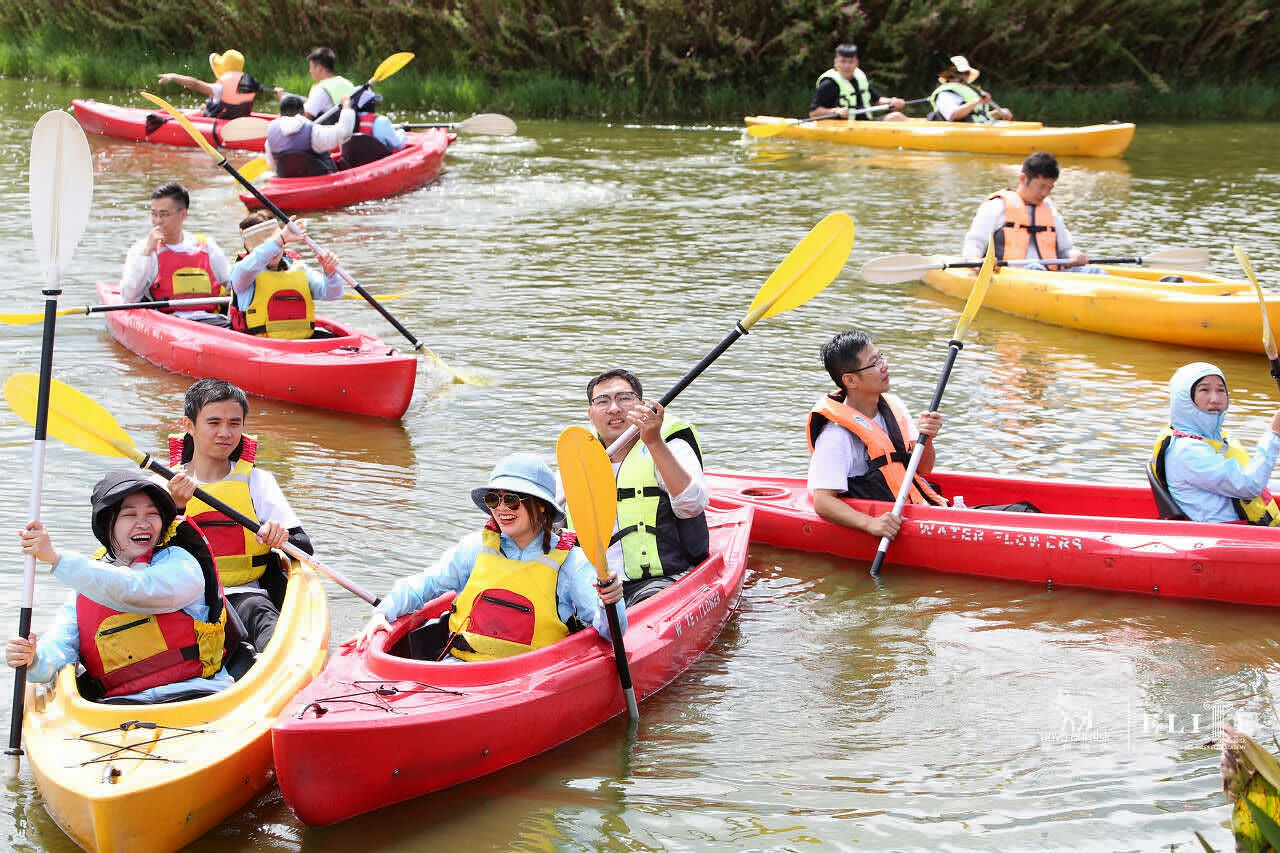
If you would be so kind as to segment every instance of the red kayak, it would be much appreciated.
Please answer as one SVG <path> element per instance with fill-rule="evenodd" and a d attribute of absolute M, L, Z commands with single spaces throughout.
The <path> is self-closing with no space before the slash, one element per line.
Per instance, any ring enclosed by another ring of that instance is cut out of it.
<path fill-rule="evenodd" d="M 366 164 L 324 175 L 293 178 L 271 177 L 261 189 L 262 193 L 280 208 L 289 211 L 298 211 L 334 208 L 389 196 L 421 187 L 436 179 L 442 166 L 447 147 L 456 139 L 457 135 L 438 128 L 421 133 L 407 133 L 404 148 L 385 157 Z M 262 207 L 261 201 L 251 193 L 242 193 L 239 198 L 250 210 Z"/>
<path fill-rule="evenodd" d="M 431 602 L 414 615 L 401 618 L 362 653 L 349 640 L 337 652 L 312 686 L 295 696 L 274 725 L 273 744 L 277 780 L 286 801 L 308 825 L 326 825 L 491 773 L 560 745 L 626 711 L 611 645 L 589 627 L 552 646 L 493 662 L 433 663 L 402 656 L 409 631 L 448 611 L 452 593 Z M 651 696 L 691 665 L 713 642 L 736 607 L 743 582 L 752 514 L 750 507 L 715 503 L 708 509 L 712 556 L 669 588 L 629 610 L 625 642 L 636 698 Z"/>
<path fill-rule="evenodd" d="M 317 327 L 330 333 L 332 337 L 297 340 L 273 339 L 250 335 L 214 325 L 184 319 L 153 309 L 104 311 L 109 331 L 119 343 L 161 368 L 198 378 L 215 377 L 227 380 L 256 395 L 309 406 L 387 418 L 400 418 L 408 407 L 416 380 L 417 358 L 398 351 L 377 338 L 322 317 L 316 319 Z M 103 305 L 122 303 L 117 284 L 98 282 L 97 287 Z"/>
<path fill-rule="evenodd" d="M 1280 574 L 1274 570 L 1280 547 L 1280 528 L 1158 519 L 1150 487 L 934 472 L 927 477 L 949 497 L 962 496 L 968 509 L 905 505 L 903 528 L 887 550 L 887 573 L 895 565 L 1029 582 L 1045 586 L 1069 586 L 1255 605 L 1280 606 Z M 747 502 L 756 508 L 752 540 L 799 551 L 826 553 L 870 563 L 880 540 L 821 519 L 815 512 L 804 478 L 707 472 L 707 485 L 715 498 Z M 979 505 L 1002 505 L 1027 500 L 1043 512 L 1029 513 L 974 509 Z M 851 499 L 852 507 L 877 516 L 892 509 L 892 504 Z"/>
<path fill-rule="evenodd" d="M 196 143 L 182 126 L 163 110 L 120 106 L 89 100 L 75 99 L 72 104 L 75 117 L 86 132 L 124 140 L 194 147 Z M 219 131 L 229 120 L 208 118 L 199 110 L 184 110 L 184 114 L 212 145 L 229 149 L 263 151 L 265 137 L 235 141 L 223 141 Z M 273 114 L 253 112 L 252 116 L 270 121 L 278 117 Z"/>

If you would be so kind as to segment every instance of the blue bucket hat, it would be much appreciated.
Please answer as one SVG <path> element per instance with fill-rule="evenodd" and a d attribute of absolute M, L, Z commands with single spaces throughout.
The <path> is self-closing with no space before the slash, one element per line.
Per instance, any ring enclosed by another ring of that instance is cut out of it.
<path fill-rule="evenodd" d="M 553 524 L 560 525 L 565 522 L 565 515 L 556 502 L 556 485 L 554 473 L 538 456 L 526 453 L 515 453 L 504 458 L 492 470 L 487 485 L 471 490 L 472 501 L 487 515 L 491 511 L 485 506 L 484 499 L 487 493 L 494 490 L 503 490 L 541 499 L 551 508 Z"/>

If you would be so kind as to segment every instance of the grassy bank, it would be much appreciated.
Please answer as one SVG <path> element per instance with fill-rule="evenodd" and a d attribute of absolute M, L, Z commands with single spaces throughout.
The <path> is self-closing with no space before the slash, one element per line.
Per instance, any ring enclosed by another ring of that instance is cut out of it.
<path fill-rule="evenodd" d="M 805 115 L 812 91 L 812 79 L 797 73 L 778 83 L 749 85 L 718 81 L 670 83 L 649 89 L 584 81 L 540 71 L 512 73 L 493 78 L 478 74 L 418 69 L 416 60 L 377 87 L 384 96 L 387 110 L 400 115 L 432 113 L 463 116 L 478 112 L 503 112 L 518 118 L 593 118 L 736 122 L 745 114 Z M 1264 82 L 1200 83 L 1172 89 L 1156 79 L 1082 89 L 1046 87 L 992 88 L 996 99 L 1020 116 L 1058 124 L 1078 124 L 1119 120 L 1280 119 L 1280 90 Z M 144 88 L 186 104 L 195 103 L 194 94 L 175 86 L 157 88 L 156 74 L 170 70 L 210 80 L 212 76 L 204 55 L 172 55 L 143 43 L 91 51 L 54 33 L 38 37 L 0 40 L 0 75 L 62 82 L 121 91 L 121 102 L 128 102 L 129 93 Z M 305 94 L 311 83 L 304 58 L 298 55 L 252 54 L 246 69 L 265 84 Z M 338 68 L 355 81 L 371 73 L 384 56 L 357 59 Z M 895 93 L 911 99 L 928 95 L 927 81 Z M 273 102 L 260 100 L 260 109 L 272 110 Z M 914 114 L 922 116 L 928 107 L 921 105 Z"/>

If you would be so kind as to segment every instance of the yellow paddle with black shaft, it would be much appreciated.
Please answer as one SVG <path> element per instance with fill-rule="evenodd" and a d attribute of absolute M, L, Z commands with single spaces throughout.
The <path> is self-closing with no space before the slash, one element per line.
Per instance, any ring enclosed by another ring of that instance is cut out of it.
<path fill-rule="evenodd" d="M 101 456 L 127 458 L 168 480 L 175 476 L 174 472 L 139 449 L 111 415 L 96 402 L 68 384 L 53 379 L 50 389 L 48 417 L 48 433 L 67 444 Z M 20 418 L 30 421 L 35 417 L 37 378 L 35 374 L 19 373 L 9 378 L 4 387 L 5 401 Z M 365 601 L 376 606 L 381 601 L 289 542 L 280 549 L 295 559 L 304 562 Z M 259 531 L 259 524 L 198 487 L 194 496 L 254 533 Z"/>
<path fill-rule="evenodd" d="M 224 305 L 232 301 L 230 296 L 197 299 L 181 299 L 99 305 L 88 305 L 57 310 L 56 316 L 85 315 L 115 311 L 146 309 L 160 309 L 174 307 L 192 308 L 217 304 Z M 0 313 L 0 324 L 11 325 L 26 325 L 40 322 L 45 316 L 41 313 Z"/>
<path fill-rule="evenodd" d="M 34 521 L 40 519 L 52 363 L 58 299 L 61 293 L 61 272 L 70 262 L 72 253 L 86 227 L 93 196 L 93 164 L 87 140 L 77 121 L 63 110 L 48 111 L 37 121 L 31 138 L 29 194 L 32 228 L 36 250 L 46 277 L 42 343 L 39 377 L 33 377 L 32 417 L 28 419 L 35 427 L 33 443 L 31 489 L 27 518 Z M 16 667 L 5 772 L 11 780 L 19 774 L 27 667 Z M 18 636 L 25 638 L 30 634 L 35 578 L 35 557 L 26 555 L 20 604 Z"/>
<path fill-rule="evenodd" d="M 845 212 L 835 212 L 821 220 L 788 255 L 758 291 L 745 316 L 725 338 L 657 402 L 664 407 L 668 404 L 758 321 L 803 305 L 827 287 L 846 264 L 854 242 L 855 228 L 852 218 Z M 609 446 L 607 453 L 610 457 L 634 438 L 639 429 L 631 425 Z"/>
<path fill-rule="evenodd" d="M 1262 316 L 1263 340 L 1264 349 L 1271 364 L 1271 374 L 1280 388 L 1280 356 L 1277 351 L 1277 345 L 1271 327 L 1268 306 L 1265 295 L 1255 275 L 1249 258 L 1243 247 L 1236 245 L 1234 249 L 1236 257 L 1253 286 L 1258 297 Z"/>
<path fill-rule="evenodd" d="M 597 572 L 598 580 L 603 584 L 609 577 L 606 555 L 617 515 L 617 489 L 612 465 L 599 440 L 582 426 L 572 426 L 562 432 L 557 442 L 557 461 L 569 511 L 579 543 Z M 616 605 L 605 605 L 620 683 L 624 692 L 629 715 L 632 720 L 638 719 L 638 707 L 631 678 Z"/>
<path fill-rule="evenodd" d="M 970 323 L 981 306 L 995 267 L 994 242 L 988 245 L 986 256 L 949 345 L 948 355 L 941 373 L 928 411 L 933 413 L 938 410 L 951 371 L 961 348 Z M 929 435 L 921 435 L 914 448 L 892 510 L 895 516 L 901 517 L 902 509 L 915 478 L 922 454 L 929 441 Z M 891 540 L 888 536 L 881 539 L 869 573 L 874 577 L 878 577 Z"/>
<path fill-rule="evenodd" d="M 797 125 L 810 123 L 826 119 L 839 120 L 841 116 L 830 114 L 820 116 L 810 117 L 766 124 L 755 124 L 748 127 L 748 134 L 756 138 L 768 138 L 783 133 L 787 128 Z M 865 115 L 892 110 L 891 105 L 885 104 L 860 109 L 850 110 L 849 116 Z M 928 102 L 930 98 L 922 98 L 905 101 L 903 105 L 912 105 Z"/>
<path fill-rule="evenodd" d="M 225 156 L 210 144 L 182 113 L 162 98 L 144 91 L 142 95 L 170 113 L 187 131 L 193 140 L 209 154 L 217 165 L 222 167 L 257 198 L 286 227 L 291 227 L 291 221 L 285 213 L 231 165 Z M 455 383 L 465 382 L 461 376 L 449 368 L 406 328 L 383 306 L 339 265 L 335 272 L 404 336 L 412 343 L 414 349 L 425 352 L 443 368 L 451 374 Z M 314 252 L 319 253 L 321 249 L 310 236 L 303 235 L 303 239 Z"/>

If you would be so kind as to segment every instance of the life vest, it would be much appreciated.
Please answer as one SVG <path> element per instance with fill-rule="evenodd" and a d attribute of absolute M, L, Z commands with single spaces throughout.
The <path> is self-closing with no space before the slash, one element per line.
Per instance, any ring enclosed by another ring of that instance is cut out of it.
<path fill-rule="evenodd" d="M 1028 212 L 1026 203 L 1014 190 L 1003 190 L 989 196 L 988 200 L 1003 199 L 1005 204 L 1005 220 L 1002 226 L 993 233 L 995 257 L 1002 261 L 1026 259 L 1029 245 L 1033 235 L 1041 259 L 1046 260 L 1061 257 L 1058 245 L 1054 208 L 1047 199 Z M 1047 265 L 1048 269 L 1060 269 L 1055 265 Z"/>
<path fill-rule="evenodd" d="M 1245 445 L 1231 439 L 1223 432 L 1223 440 L 1216 440 L 1185 432 L 1166 425 L 1157 438 L 1153 450 L 1153 456 L 1156 462 L 1155 471 L 1158 481 L 1168 490 L 1168 484 L 1165 471 L 1165 463 L 1168 449 L 1174 437 L 1188 438 L 1204 442 L 1213 448 L 1215 452 L 1244 466 L 1250 462 L 1251 455 Z M 1231 501 L 1239 518 L 1259 526 L 1280 526 L 1280 507 L 1269 489 L 1264 488 L 1261 495 L 1249 500 L 1232 497 Z"/>
<path fill-rule="evenodd" d="M 686 519 L 676 516 L 671 506 L 671 497 L 659 486 L 654 461 L 642 442 L 636 441 L 617 471 L 618 529 L 611 538 L 610 545 L 621 541 L 626 577 L 631 580 L 679 574 L 706 559 L 709 552 L 709 535 L 705 513 Z M 665 442 L 683 438 L 692 446 L 700 462 L 703 457 L 695 429 L 685 422 L 667 415 L 660 434 Z"/>
<path fill-rule="evenodd" d="M 822 80 L 827 79 L 833 80 L 839 88 L 839 97 L 836 106 L 847 107 L 851 109 L 864 109 L 871 106 L 871 99 L 869 82 L 864 72 L 859 68 L 854 69 L 853 80 L 847 80 L 836 69 L 830 68 L 817 79 L 817 84 L 821 84 Z M 870 119 L 870 115 L 864 114 L 860 116 L 850 116 L 851 120 L 859 118 Z"/>
<path fill-rule="evenodd" d="M 224 291 L 221 285 L 214 281 L 207 238 L 203 235 L 196 235 L 196 250 L 189 252 L 180 252 L 162 243 L 157 248 L 158 275 L 149 290 L 150 297 L 156 301 L 190 299 L 222 295 Z M 172 307 L 158 309 L 168 313 L 183 309 Z M 207 306 L 212 310 L 217 310 L 212 306 Z"/>
<path fill-rule="evenodd" d="M 182 611 L 150 615 L 114 610 L 82 594 L 76 598 L 76 615 L 80 641 L 79 655 L 90 681 L 85 694 L 91 698 L 120 696 L 197 677 L 211 677 L 221 670 L 225 640 L 226 611 L 218 576 L 198 527 L 180 516 L 170 529 L 164 545 L 180 547 L 192 554 L 201 563 L 209 621 L 198 620 Z"/>
<path fill-rule="evenodd" d="M 343 97 L 354 93 L 356 87 L 353 83 L 342 76 L 332 76 L 318 83 L 319 87 L 329 96 L 332 106 L 340 106 Z M 331 117 L 320 122 L 321 116 L 315 116 L 317 123 L 326 124 L 336 124 L 340 116 L 340 112 L 335 110 Z"/>
<path fill-rule="evenodd" d="M 267 130 L 267 144 L 273 156 L 294 152 L 302 152 L 315 154 L 311 146 L 311 139 L 313 123 L 304 119 L 301 128 L 294 133 L 284 133 L 286 124 L 279 119 L 269 123 Z"/>
<path fill-rule="evenodd" d="M 257 540 L 256 535 L 194 496 L 185 509 L 186 517 L 194 519 L 207 538 L 223 583 L 230 587 L 240 586 L 259 579 L 269 563 L 270 548 Z M 224 479 L 201 486 L 203 490 L 254 521 L 258 520 L 249 489 L 249 480 L 256 454 L 257 442 L 255 437 L 244 435 L 239 446 L 231 455 L 232 470 Z M 192 441 L 187 434 L 169 435 L 170 467 L 180 470 L 191 461 L 193 450 Z"/>
<path fill-rule="evenodd" d="M 313 335 L 315 327 L 315 307 L 305 269 L 298 266 L 279 271 L 265 270 L 255 277 L 253 299 L 242 311 L 238 305 L 231 309 L 232 328 L 246 333 L 280 339 L 306 339 Z"/>
<path fill-rule="evenodd" d="M 911 455 L 902 436 L 909 434 L 910 424 L 905 407 L 896 395 L 885 393 L 880 396 L 877 408 L 886 426 L 885 430 L 844 402 L 844 392 L 836 392 L 825 396 L 814 406 L 808 418 L 807 429 L 809 451 L 813 453 L 819 433 L 830 423 L 836 423 L 852 432 L 866 447 L 869 460 L 869 470 L 865 475 L 848 478 L 848 489 L 840 496 L 885 501 L 895 501 L 903 482 Z M 946 501 L 920 475 L 916 475 L 907 495 L 910 503 L 917 504 L 948 505 Z"/>
<path fill-rule="evenodd" d="M 208 99 L 204 108 L 205 115 L 226 120 L 250 115 L 255 97 L 260 88 L 256 80 L 242 71 L 228 71 L 219 76 L 218 81 L 222 87 L 220 100 Z"/>
<path fill-rule="evenodd" d="M 483 531 L 482 547 L 466 584 L 455 600 L 449 620 L 449 629 L 452 636 L 450 653 L 465 661 L 492 660 L 510 656 L 549 645 L 568 636 L 570 630 L 559 617 L 556 592 L 559 571 L 572 548 L 576 545 L 576 535 L 564 530 L 550 552 L 528 561 L 513 560 L 504 556 L 500 548 L 500 533 L 491 519 Z"/>
<path fill-rule="evenodd" d="M 943 118 L 938 110 L 937 97 L 943 92 L 952 92 L 959 96 L 964 103 L 982 99 L 981 93 L 977 90 L 965 83 L 957 81 L 950 81 L 940 85 L 928 96 L 932 111 L 929 118 Z M 989 103 L 979 102 L 964 120 L 973 123 L 983 123 L 993 120 L 991 114 L 992 108 Z"/>

